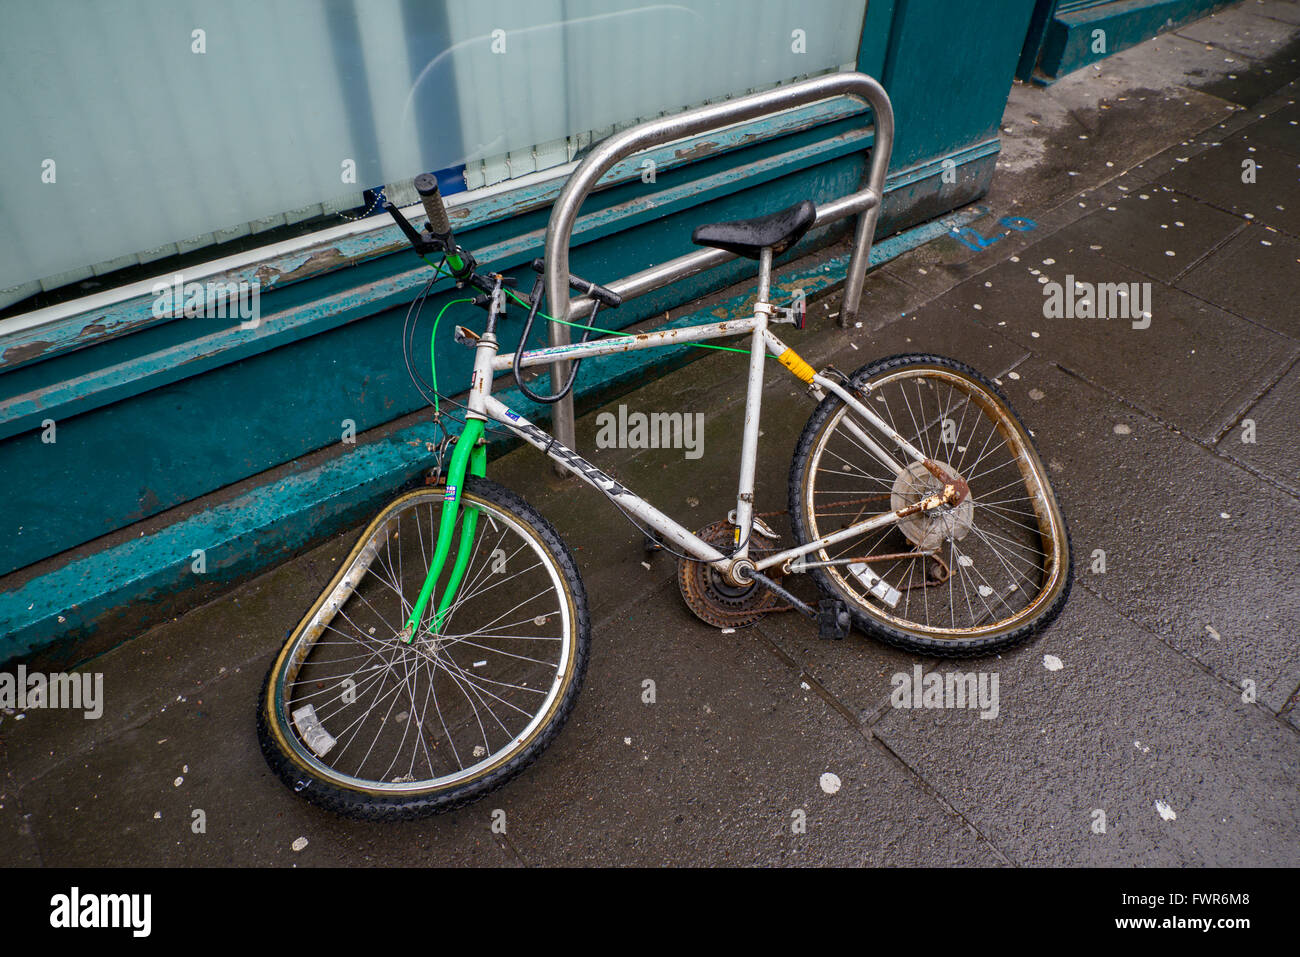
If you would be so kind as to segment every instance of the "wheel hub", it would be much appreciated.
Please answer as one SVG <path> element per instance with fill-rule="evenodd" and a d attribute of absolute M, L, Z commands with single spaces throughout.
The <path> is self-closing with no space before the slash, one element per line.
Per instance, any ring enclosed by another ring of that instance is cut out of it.
<path fill-rule="evenodd" d="M 938 548 L 943 541 L 959 541 L 967 537 L 973 522 L 973 503 L 968 495 L 955 506 L 944 506 L 911 514 L 897 523 L 904 536 L 920 550 L 927 551 Z M 891 488 L 891 508 L 895 511 L 915 505 L 929 496 L 944 493 L 944 483 L 931 473 L 923 462 L 913 462 L 896 477 Z M 944 462 L 935 462 L 943 471 L 952 476 L 964 479 L 953 467 Z"/>

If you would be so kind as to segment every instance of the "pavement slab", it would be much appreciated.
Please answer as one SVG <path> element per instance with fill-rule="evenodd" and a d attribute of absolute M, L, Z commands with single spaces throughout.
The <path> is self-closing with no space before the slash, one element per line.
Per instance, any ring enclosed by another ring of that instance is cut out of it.
<path fill-rule="evenodd" d="M 1247 221 L 1167 188 L 1129 192 L 1118 201 L 1092 213 L 1062 232 L 1058 238 L 1068 237 L 1079 245 L 1164 283 L 1170 283 L 1238 231 L 1246 228 Z"/>
<path fill-rule="evenodd" d="M 1287 18 L 1277 18 L 1278 8 L 1272 9 L 1273 17 L 1254 10 L 1250 4 L 1230 8 L 1178 28 L 1175 32 L 1180 36 L 1253 59 L 1266 59 L 1285 49 L 1295 37 L 1294 22 L 1287 22 Z"/>
<path fill-rule="evenodd" d="M 1256 15 L 1278 20 L 1285 23 L 1300 25 L 1300 5 L 1293 0 L 1250 0 L 1244 5 L 1244 9 Z"/>
<path fill-rule="evenodd" d="M 1158 179 L 1157 183 L 1195 197 L 1219 208 L 1296 235 L 1300 235 L 1300 156 L 1271 146 L 1251 144 L 1248 139 L 1249 133 L 1244 131 L 1211 143 L 1209 148 L 1191 157 L 1171 173 Z M 1248 172 L 1242 165 L 1248 162 L 1255 162 L 1253 181 L 1246 179 Z"/>
<path fill-rule="evenodd" d="M 1189 103 L 1202 96 L 1226 105 L 1229 110 L 1256 104 L 1263 98 L 1273 93 L 1292 78 L 1291 48 L 1285 47 L 1270 57 L 1258 59 L 1182 36 L 1177 33 L 1166 33 L 1150 41 L 1150 50 L 1145 43 L 1122 53 L 1118 57 L 1132 57 L 1125 67 L 1125 77 L 1136 86 L 1151 85 L 1164 90 L 1173 86 L 1187 92 Z"/>
<path fill-rule="evenodd" d="M 1177 287 L 1205 300 L 1211 301 L 1263 327 L 1285 335 L 1293 340 L 1300 340 L 1300 306 L 1296 298 L 1296 289 L 1300 287 L 1300 240 L 1265 226 L 1253 225 L 1236 235 L 1213 256 L 1197 265 L 1177 282 Z"/>
<path fill-rule="evenodd" d="M 990 193 L 992 202 L 1040 211 L 1066 202 L 1081 192 L 1099 186 L 1186 139 L 1189 131 L 1208 127 L 1233 115 L 1238 103 L 1191 87 L 1208 76 L 1219 77 L 1222 57 L 1193 42 L 1171 35 L 1164 35 L 1062 78 L 1045 89 L 1027 83 L 1012 86 L 1002 124 L 1003 148 L 998 161 L 998 174 Z M 1280 85 L 1280 78 L 1267 83 L 1268 92 Z M 1251 92 L 1251 103 L 1265 91 Z"/>
<path fill-rule="evenodd" d="M 1246 147 L 1255 147 L 1266 156 L 1276 152 L 1294 156 L 1300 152 L 1300 105 L 1289 97 L 1286 104 L 1267 113 L 1260 113 L 1255 110 L 1247 112 L 1254 115 L 1254 120 L 1238 134 L 1241 144 Z"/>
<path fill-rule="evenodd" d="M 1012 338 L 1039 355 L 1045 355 L 1123 399 L 1206 442 L 1214 442 L 1266 386 L 1276 381 L 1296 358 L 1297 342 L 1237 317 L 1205 301 L 1150 280 L 1148 276 L 1102 255 L 1106 243 L 1093 243 L 1095 226 L 1091 223 L 1079 236 L 1069 227 L 983 273 L 976 281 L 962 284 L 924 308 L 953 311 Z M 1073 298 L 1132 315 L 1138 298 L 1152 315 L 1148 328 L 1134 328 L 1144 317 L 1085 318 L 1044 315 L 1054 282 L 1062 298 L 1068 295 L 1068 276 L 1079 286 Z M 1119 284 L 1124 296 L 1104 296 L 1095 289 L 1102 284 Z M 1082 283 L 1095 288 L 1089 295 Z"/>
<path fill-rule="evenodd" d="M 996 718 L 984 720 L 975 709 L 890 708 L 872 730 L 882 741 L 1020 866 L 1296 866 L 1300 861 L 1300 774 L 1295 733 L 1119 614 L 1106 602 L 1078 586 L 1060 620 L 1041 641 L 993 661 L 942 667 L 939 671 L 984 671 L 999 674 L 999 707 Z M 1093 830 L 1102 820 L 1096 812 L 1104 812 L 1105 833 Z"/>
<path fill-rule="evenodd" d="M 1253 680 L 1260 702 L 1276 713 L 1300 684 L 1300 647 L 1295 640 L 1295 623 L 1300 620 L 1300 594 L 1293 586 L 1300 549 L 1300 504 L 1273 486 L 1043 360 L 1034 357 L 1019 368 L 1020 379 L 1003 381 L 1014 406 L 1034 409 L 1036 440 L 1071 529 L 1077 575 L 1117 610 L 1231 685 Z M 1099 549 L 1104 553 L 1104 572 L 1093 572 Z M 1260 529 L 1267 529 L 1264 548 L 1257 536 Z"/>
<path fill-rule="evenodd" d="M 1245 412 L 1239 424 L 1225 433 L 1216 445 L 1216 450 L 1222 455 L 1243 463 L 1289 490 L 1292 495 L 1300 495 L 1300 446 L 1296 434 L 1296 410 L 1300 408 L 1300 365 L 1296 365 Z"/>

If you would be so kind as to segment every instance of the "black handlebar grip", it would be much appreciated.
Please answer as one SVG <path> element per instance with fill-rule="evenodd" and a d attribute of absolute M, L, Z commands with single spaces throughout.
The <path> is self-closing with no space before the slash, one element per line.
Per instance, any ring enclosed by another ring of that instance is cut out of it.
<path fill-rule="evenodd" d="M 414 178 L 415 187 L 420 197 L 428 218 L 430 231 L 440 237 L 450 236 L 452 231 L 438 186 L 436 177 L 429 173 L 423 173 Z"/>

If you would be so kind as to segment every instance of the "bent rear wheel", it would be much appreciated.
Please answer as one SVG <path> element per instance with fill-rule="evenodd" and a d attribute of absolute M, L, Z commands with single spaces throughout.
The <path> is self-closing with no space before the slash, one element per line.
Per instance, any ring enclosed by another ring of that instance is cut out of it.
<path fill-rule="evenodd" d="M 832 544 L 808 556 L 809 572 L 824 592 L 847 603 L 859 628 L 892 644 L 923 654 L 957 656 L 988 653 L 1027 639 L 1055 618 L 1066 600 L 1072 581 L 1070 545 L 1065 521 L 1028 432 L 997 387 L 971 367 L 938 355 L 900 355 L 868 364 L 851 377 L 864 404 L 945 471 L 966 481 L 970 496 L 958 504 L 915 513 L 883 528 Z M 797 541 L 811 542 L 879 513 L 914 505 L 943 488 L 939 480 L 838 397 L 830 395 L 817 406 L 800 437 L 792 465 L 789 488 L 791 521 Z M 884 446 L 903 468 L 897 473 L 869 453 L 863 434 Z"/>
<path fill-rule="evenodd" d="M 306 799 L 336 812 L 369 819 L 409 818 L 446 810 L 483 796 L 528 766 L 554 738 L 572 710 L 588 662 L 590 629 L 584 589 L 571 553 L 550 524 L 516 494 L 484 478 L 466 477 L 460 510 L 478 509 L 468 569 L 439 635 L 427 623 L 408 644 L 403 630 L 434 554 L 445 489 L 425 486 L 397 497 L 367 528 L 331 582 L 293 632 L 269 670 L 259 709 L 259 735 L 266 760 L 287 784 Z"/>

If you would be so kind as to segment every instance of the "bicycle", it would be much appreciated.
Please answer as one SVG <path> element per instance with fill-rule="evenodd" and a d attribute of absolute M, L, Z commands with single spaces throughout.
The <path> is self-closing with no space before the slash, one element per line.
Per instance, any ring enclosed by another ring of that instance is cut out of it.
<path fill-rule="evenodd" d="M 622 304 L 614 291 L 570 274 L 568 284 L 594 301 L 581 342 L 535 349 L 525 348 L 542 299 L 542 278 L 524 298 L 508 276 L 482 272 L 471 254 L 457 245 L 433 176 L 416 178 L 429 222 L 419 234 L 393 206 L 388 209 L 417 253 L 442 253 L 435 280 L 448 265 L 458 287 L 479 290 L 472 301 L 488 311 L 483 333 L 456 326 L 455 339 L 476 351 L 461 432 L 438 446 L 452 453 L 444 475 L 440 455 L 436 481 L 403 491 L 368 525 L 326 589 L 288 636 L 263 685 L 258 724 L 262 749 L 273 770 L 297 793 L 321 807 L 365 819 L 409 818 L 462 806 L 503 784 L 538 757 L 564 726 L 583 681 L 591 639 L 585 592 L 574 556 L 552 526 L 521 497 L 486 478 L 486 426 L 499 425 L 602 494 L 655 544 L 677 556 L 679 589 L 694 614 L 716 626 L 744 627 L 785 605 L 815 620 L 823 637 L 843 638 L 852 627 L 910 652 L 943 656 L 983 655 L 1023 642 L 1058 616 L 1072 585 L 1071 549 L 1065 521 L 1029 433 L 995 384 L 962 362 L 927 354 L 898 355 L 869 363 L 850 375 L 813 368 L 772 332 L 772 325 L 804 322 L 769 302 L 772 259 L 796 244 L 817 219 L 811 201 L 755 219 L 699 226 L 692 241 L 758 260 L 758 291 L 753 316 L 632 336 L 594 326 L 597 310 Z M 746 411 L 735 509 L 725 521 L 691 532 L 491 394 L 495 376 L 510 369 L 524 395 L 541 402 L 555 402 L 572 389 L 580 360 L 615 352 L 749 335 Z M 769 353 L 801 382 L 817 404 L 798 442 L 789 477 L 789 512 L 794 544 L 785 548 L 753 506 L 764 364 Z M 526 385 L 520 370 L 569 360 L 569 377 L 552 396 L 538 395 Z M 530 309 L 517 351 L 502 356 L 496 331 L 510 301 Z M 814 608 L 784 587 L 784 575 L 810 574 L 823 597 Z M 436 422 L 442 413 L 434 365 L 432 393 Z"/>

